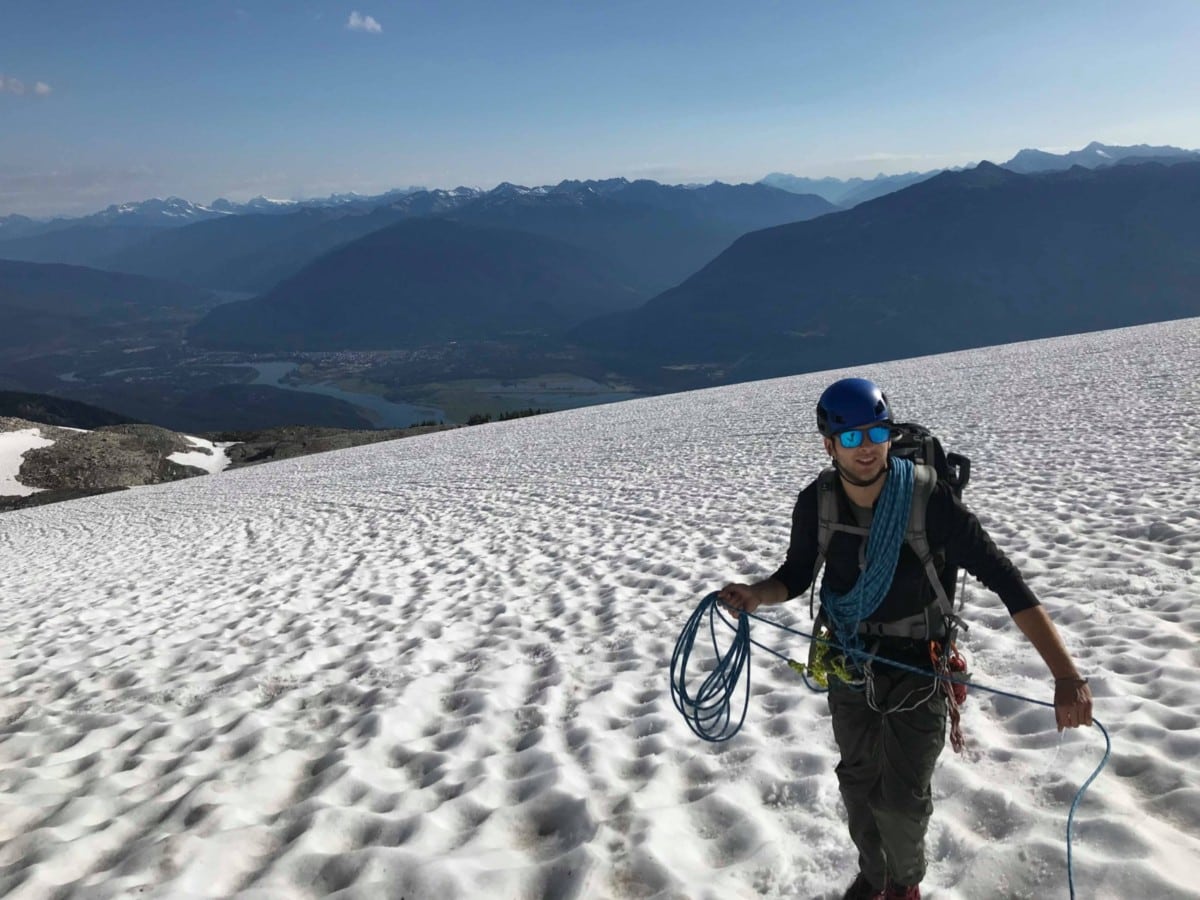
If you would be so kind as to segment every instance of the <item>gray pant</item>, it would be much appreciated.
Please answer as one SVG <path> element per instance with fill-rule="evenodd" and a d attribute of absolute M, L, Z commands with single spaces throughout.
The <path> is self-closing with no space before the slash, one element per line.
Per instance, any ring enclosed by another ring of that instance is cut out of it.
<path fill-rule="evenodd" d="M 906 885 L 920 884 L 926 869 L 924 839 L 933 808 L 930 785 L 933 769 L 945 742 L 946 700 L 940 690 L 929 701 L 932 679 L 894 669 L 875 673 L 875 705 L 884 711 L 902 705 L 906 711 L 881 714 L 869 707 L 867 694 L 832 680 L 828 698 L 834 733 L 842 758 L 836 770 L 847 815 L 850 835 L 858 850 L 860 871 L 879 889 L 888 881 Z M 915 709 L 906 709 L 919 701 Z"/>

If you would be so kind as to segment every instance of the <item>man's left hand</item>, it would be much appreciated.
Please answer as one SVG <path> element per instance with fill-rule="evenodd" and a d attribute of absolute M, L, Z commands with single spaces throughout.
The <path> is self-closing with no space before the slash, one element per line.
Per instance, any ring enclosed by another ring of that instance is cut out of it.
<path fill-rule="evenodd" d="M 1071 728 L 1092 725 L 1092 695 L 1086 679 L 1079 678 L 1056 679 L 1054 705 L 1058 729 L 1060 733 L 1064 728 Z"/>

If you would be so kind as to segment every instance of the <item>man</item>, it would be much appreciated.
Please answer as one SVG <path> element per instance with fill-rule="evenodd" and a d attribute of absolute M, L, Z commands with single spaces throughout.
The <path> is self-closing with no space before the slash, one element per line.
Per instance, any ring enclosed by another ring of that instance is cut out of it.
<path fill-rule="evenodd" d="M 841 760 L 836 769 L 851 837 L 859 852 L 859 871 L 843 900 L 918 900 L 926 865 L 923 843 L 932 809 L 930 780 L 945 739 L 947 699 L 942 686 L 932 677 L 931 642 L 945 638 L 946 624 L 929 569 L 904 539 L 914 488 L 914 467 L 906 460 L 889 458 L 893 419 L 886 395 L 869 380 L 853 378 L 836 381 L 822 395 L 817 407 L 818 428 L 836 474 L 817 479 L 800 493 L 792 516 L 791 541 L 785 562 L 771 577 L 754 584 L 728 584 L 719 596 L 736 613 L 786 601 L 807 591 L 816 576 L 819 528 L 818 493 L 822 488 L 836 496 L 839 526 L 828 543 L 821 591 L 822 613 L 840 644 L 931 671 L 927 677 L 847 654 L 849 682 L 830 677 L 829 708 Z M 948 566 L 963 567 L 999 596 L 1055 678 L 1054 706 L 1058 729 L 1091 724 L 1092 694 L 1045 611 L 1017 570 L 943 481 L 928 494 L 924 525 L 937 572 Z"/>

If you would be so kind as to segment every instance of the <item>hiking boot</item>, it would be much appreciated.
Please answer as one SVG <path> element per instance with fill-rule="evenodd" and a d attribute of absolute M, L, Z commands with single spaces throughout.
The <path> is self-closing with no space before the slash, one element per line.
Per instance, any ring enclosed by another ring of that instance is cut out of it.
<path fill-rule="evenodd" d="M 884 889 L 875 889 L 864 875 L 860 872 L 843 896 L 842 900 L 885 900 L 886 896 Z"/>
<path fill-rule="evenodd" d="M 890 883 L 885 893 L 879 895 L 886 900 L 920 900 L 921 894 L 919 885 L 905 886 L 893 883 Z"/>

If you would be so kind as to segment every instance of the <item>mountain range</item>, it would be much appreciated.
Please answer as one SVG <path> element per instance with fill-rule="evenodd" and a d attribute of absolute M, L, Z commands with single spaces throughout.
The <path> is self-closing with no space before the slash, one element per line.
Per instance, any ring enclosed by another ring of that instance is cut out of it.
<path fill-rule="evenodd" d="M 1080 150 L 1057 154 L 1034 149 L 1023 149 L 1001 167 L 1022 174 L 1049 171 L 1062 171 L 1077 166 L 1093 169 L 1123 163 L 1136 163 L 1152 161 L 1167 163 L 1186 161 L 1200 161 L 1200 151 L 1164 146 L 1137 145 L 1125 146 L 1106 145 L 1099 142 L 1092 142 Z"/>
<path fill-rule="evenodd" d="M 604 261 L 574 246 L 524 231 L 481 227 L 445 219 L 411 219 L 374 232 L 325 255 L 259 298 L 220 305 L 188 333 L 196 345 L 227 350 L 308 350 L 383 349 L 424 343 L 511 337 L 514 333 L 559 330 L 605 311 L 636 305 L 639 295 L 612 275 Z"/>
<path fill-rule="evenodd" d="M 880 174 L 871 179 L 856 178 L 840 179 L 829 177 L 815 179 L 778 172 L 768 174 L 759 183 L 796 193 L 817 195 L 841 208 L 850 208 L 858 204 L 902 189 L 930 178 L 943 170 L 922 171 L 891 175 Z"/>
<path fill-rule="evenodd" d="M 115 225 L 135 229 L 172 228 L 240 211 L 232 208 L 220 210 L 192 203 L 177 196 L 164 199 L 156 198 L 143 201 L 110 206 L 99 212 L 81 217 L 61 217 L 43 221 L 19 215 L 0 217 L 0 240 L 27 238 L 74 228 L 99 228 Z"/>
<path fill-rule="evenodd" d="M 260 298 L 216 308 L 190 333 L 203 346 L 245 350 L 373 348 L 524 332 L 559 333 L 574 320 L 570 340 L 603 358 L 614 371 L 632 372 L 653 382 L 666 367 L 706 365 L 718 380 L 734 380 L 1147 322 L 1200 313 L 1200 216 L 1200 163 L 1126 165 L 1024 175 L 984 162 L 974 169 L 946 173 L 846 211 L 750 232 L 690 277 L 639 306 L 636 293 L 597 257 L 564 254 L 562 244 L 524 232 L 418 218 L 380 231 L 328 254 Z M 528 195 L 515 188 L 495 202 L 500 222 Z M 581 322 L 604 305 L 629 308 Z"/>
<path fill-rule="evenodd" d="M 87 228 L 117 225 L 133 229 L 175 228 L 201 221 L 233 215 L 286 215 L 308 208 L 360 213 L 402 202 L 409 194 L 424 193 L 464 202 L 490 194 L 501 196 L 517 193 L 550 194 L 585 187 L 601 189 L 630 184 L 622 178 L 599 181 L 565 181 L 556 186 L 526 188 L 503 183 L 491 192 L 462 186 L 448 191 L 413 187 L 393 189 L 380 194 L 336 193 L 324 198 L 280 200 L 261 196 L 239 203 L 221 197 L 207 204 L 197 204 L 178 197 L 158 198 L 110 206 L 94 214 L 80 217 L 57 217 L 45 221 L 22 215 L 0 216 L 0 243 L 80 227 Z M 1200 159 L 1200 151 L 1167 146 L 1137 145 L 1110 145 L 1093 141 L 1080 150 L 1060 153 L 1028 148 L 1020 151 L 1001 167 L 1025 174 L 1041 171 L 1059 171 L 1078 165 L 1091 168 L 1127 161 L 1184 161 Z M 871 179 L 810 178 L 779 172 L 768 173 L 759 183 L 793 193 L 816 195 L 837 206 L 849 207 L 917 183 L 947 169 L 889 175 L 880 174 Z M 82 260 L 57 258 L 37 261 L 78 262 Z M 696 185 L 678 185 L 685 190 L 696 190 Z"/>
<path fill-rule="evenodd" d="M 646 298 L 681 281 L 747 231 L 821 215 L 835 207 L 820 198 L 793 194 L 763 185 L 711 185 L 693 188 L 612 179 L 604 181 L 568 181 L 552 187 L 528 188 L 505 183 L 488 192 L 466 189 L 409 192 L 373 206 L 371 197 L 337 204 L 307 206 L 285 212 L 215 215 L 185 227 L 133 226 L 126 219 L 94 221 L 57 231 L 0 242 L 0 257 L 39 262 L 59 262 L 170 279 L 204 288 L 247 293 L 263 293 L 325 252 L 405 219 L 445 215 L 468 223 L 527 231 L 566 242 L 603 257 L 633 289 Z"/>
<path fill-rule="evenodd" d="M 1200 314 L 1200 164 L 1182 150 L 1165 162 L 1146 159 L 1173 148 L 1088 146 L 1081 152 L 1092 165 L 1025 175 L 991 163 L 938 174 L 845 211 L 820 198 L 761 185 L 667 186 L 642 180 L 565 181 L 555 186 L 398 192 L 381 205 L 360 197 L 266 213 L 198 210 L 171 201 L 143 211 L 161 224 L 136 226 L 118 206 L 81 229 L 100 236 L 141 231 L 138 240 L 101 257 L 119 271 L 0 259 L 0 387 L 59 392 L 174 427 L 226 427 L 223 414 L 251 403 L 277 410 L 271 423 L 366 424 L 341 400 L 251 384 L 247 369 L 225 371 L 230 359 L 209 350 L 274 354 L 291 351 L 399 350 L 406 363 L 354 362 L 338 376 L 384 386 L 400 397 L 405 387 L 467 379 L 512 377 L 515 359 L 533 376 L 556 371 L 616 381 L 642 393 L 678 389 Z M 0 254 L 23 242 L 64 240 L 69 229 L 0 243 Z M 337 405 L 338 420 L 303 419 L 318 403 Z M 201 220 L 172 228 L 160 222 L 194 215 Z M 242 292 L 232 303 L 207 288 Z"/>
<path fill-rule="evenodd" d="M 1050 171 L 1062 171 L 1077 165 L 1087 168 L 1094 168 L 1126 162 L 1158 162 L 1200 161 L 1200 151 L 1164 146 L 1134 145 L 1121 146 L 1092 142 L 1080 150 L 1058 153 L 1033 149 L 1023 149 L 1000 167 L 1023 174 Z M 872 179 L 852 178 L 844 180 L 830 177 L 814 179 L 778 172 L 767 175 L 759 182 L 797 193 L 817 195 L 842 208 L 850 208 L 928 179 L 944 171 L 962 171 L 955 168 L 890 175 L 881 174 Z"/>
<path fill-rule="evenodd" d="M 242 204 L 220 199 L 208 205 L 195 204 L 178 197 L 112 205 L 95 214 L 76 218 L 58 218 L 41 221 L 18 215 L 0 217 L 0 258 L 78 265 L 121 271 L 121 254 L 128 249 L 149 244 L 148 254 L 154 255 L 154 238 L 194 224 L 254 216 L 282 217 L 307 211 L 324 211 L 333 216 L 361 214 L 408 195 L 412 189 L 392 191 L 375 197 L 341 194 L 318 200 L 294 201 L 258 197 Z M 127 271 L 159 277 L 174 277 L 172 272 L 159 272 L 151 265 L 147 271 L 136 268 Z"/>
<path fill-rule="evenodd" d="M 652 181 L 613 179 L 602 182 L 564 182 L 545 192 L 504 185 L 455 211 L 451 216 L 466 223 L 519 230 L 562 241 L 597 254 L 615 267 L 616 274 L 646 298 L 675 285 L 746 233 L 774 225 L 814 218 L 835 209 L 831 204 L 815 196 L 797 195 L 762 185 L 729 185 L 718 182 L 695 188 L 663 185 Z"/>
<path fill-rule="evenodd" d="M 47 220 L 40 220 L 20 215 L 0 216 L 0 240 L 34 236 L 75 227 L 100 227 L 116 224 L 133 228 L 174 228 L 200 221 L 232 215 L 267 214 L 284 214 L 307 208 L 374 208 L 420 189 L 409 188 L 393 190 L 380 195 L 366 196 L 353 193 L 332 195 L 327 198 L 303 200 L 278 200 L 260 196 L 241 203 L 220 198 L 207 205 L 193 203 L 180 197 L 156 198 L 110 206 L 96 213 L 80 217 L 57 217 Z"/>
<path fill-rule="evenodd" d="M 986 162 L 964 172 L 946 172 L 911 187 L 839 213 L 748 234 L 690 278 L 639 308 L 579 326 L 571 337 L 624 368 L 709 365 L 716 379 L 733 381 L 1200 315 L 1200 161 L 1165 166 L 1157 163 L 1023 175 Z"/>

